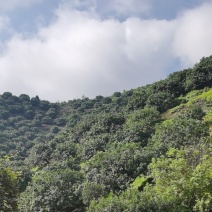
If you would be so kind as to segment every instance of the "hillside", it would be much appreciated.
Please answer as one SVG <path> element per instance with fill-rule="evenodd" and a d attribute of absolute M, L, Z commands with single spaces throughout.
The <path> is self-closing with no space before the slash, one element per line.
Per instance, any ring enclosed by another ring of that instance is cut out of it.
<path fill-rule="evenodd" d="M 0 211 L 18 211 L 22 212 L 47 211 L 59 212 L 82 211 L 132 212 L 139 211 L 178 211 L 212 211 L 212 103 L 212 56 L 204 58 L 192 68 L 173 73 L 165 79 L 151 84 L 127 91 L 117 92 L 108 97 L 98 96 L 93 100 L 85 97 L 60 103 L 53 103 L 23 94 L 18 97 L 8 92 L 3 93 L 0 98 Z"/>

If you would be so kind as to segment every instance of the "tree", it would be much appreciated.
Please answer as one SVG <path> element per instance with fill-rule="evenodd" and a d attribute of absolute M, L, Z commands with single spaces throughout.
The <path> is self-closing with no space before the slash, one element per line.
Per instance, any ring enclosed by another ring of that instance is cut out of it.
<path fill-rule="evenodd" d="M 150 194 L 152 195 L 147 205 L 153 202 L 156 209 L 156 211 L 183 211 L 187 212 L 192 211 L 210 211 L 212 207 L 212 150 L 210 145 L 201 142 L 198 146 L 189 147 L 183 150 L 170 149 L 165 156 L 153 160 L 149 167 L 151 175 L 154 179 L 155 183 L 155 186 L 147 186 L 144 192 L 144 196 Z"/>
<path fill-rule="evenodd" d="M 59 211 L 68 212 L 73 211 L 77 208 L 82 210 L 84 206 L 80 198 L 80 194 L 79 189 L 83 179 L 83 175 L 79 172 L 70 170 L 67 168 L 63 169 L 40 171 L 36 172 L 34 176 L 32 177 L 32 181 L 23 193 L 21 194 L 19 203 L 20 207 L 20 212 L 49 211 Z"/>
<path fill-rule="evenodd" d="M 138 141 L 142 141 L 145 143 L 143 144 L 145 147 L 147 139 L 154 133 L 156 123 L 157 123 L 161 120 L 159 112 L 154 108 L 152 107 L 146 107 L 143 109 L 137 110 L 132 113 L 128 115 L 126 122 L 123 128 L 131 134 L 138 134 Z M 132 140 L 135 141 L 137 140 Z"/>
<path fill-rule="evenodd" d="M 31 98 L 31 104 L 34 106 L 38 106 L 40 104 L 40 100 L 38 96 Z"/>
<path fill-rule="evenodd" d="M 86 162 L 84 168 L 86 175 L 87 182 L 96 184 L 101 185 L 102 193 L 107 193 L 111 190 L 115 192 L 125 189 L 130 182 L 139 174 L 141 173 L 145 165 L 145 161 L 143 161 L 143 156 L 138 143 L 127 143 L 125 144 L 121 143 L 117 143 L 113 145 L 111 143 L 110 149 L 104 152 L 98 152 L 96 155 Z"/>
<path fill-rule="evenodd" d="M 164 91 L 162 92 L 152 93 L 148 98 L 146 102 L 147 105 L 151 107 L 156 107 L 158 111 L 163 112 L 164 112 L 168 109 L 175 106 L 176 105 L 176 101 L 173 95 L 174 94 L 172 94 L 168 92 L 164 92 Z"/>
<path fill-rule="evenodd" d="M 1 96 L 5 99 L 7 99 L 11 97 L 12 97 L 12 93 L 8 92 L 4 92 Z"/>
<path fill-rule="evenodd" d="M 207 136 L 208 136 L 208 128 L 206 124 L 199 120 L 193 119 L 186 116 L 182 116 L 175 119 L 166 121 L 162 123 L 163 124 L 157 126 L 155 134 L 152 136 L 151 140 L 148 144 L 156 156 L 162 155 L 166 153 L 167 152 L 169 148 L 178 148 L 198 144 L 201 139 Z"/>
<path fill-rule="evenodd" d="M 3 211 L 12 212 L 16 211 L 17 207 L 18 188 L 18 184 L 17 183 L 18 177 L 17 173 L 13 172 L 10 168 L 5 168 L 0 165 L 0 211 Z"/>
<path fill-rule="evenodd" d="M 30 101 L 30 97 L 29 96 L 25 94 L 21 94 L 19 97 L 19 98 L 23 103 L 24 101 L 29 102 Z"/>

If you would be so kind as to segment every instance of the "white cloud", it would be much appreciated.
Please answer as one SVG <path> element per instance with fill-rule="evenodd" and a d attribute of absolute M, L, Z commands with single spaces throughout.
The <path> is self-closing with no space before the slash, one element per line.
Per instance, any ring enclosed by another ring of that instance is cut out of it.
<path fill-rule="evenodd" d="M 204 56 L 208 56 L 212 54 L 212 29 L 211 25 L 212 21 L 212 3 L 208 3 L 201 6 L 191 10 L 185 11 L 179 16 L 177 28 L 173 45 L 174 52 L 181 60 L 185 67 L 189 67 L 198 61 Z"/>
<path fill-rule="evenodd" d="M 65 7 L 61 7 L 57 10 L 55 20 L 48 26 L 39 28 L 37 34 L 30 38 L 24 38 L 20 35 L 15 35 L 6 44 L 5 52 L 0 57 L 0 92 L 9 91 L 15 94 L 27 93 L 32 96 L 38 95 L 42 98 L 54 101 L 60 100 L 61 101 L 75 98 L 79 98 L 83 95 L 94 97 L 97 95 L 110 95 L 114 92 L 137 87 L 161 79 L 167 75 L 167 70 L 176 59 L 180 59 L 184 66 L 195 63 L 203 56 L 210 54 L 211 44 L 212 46 L 210 25 L 211 21 L 211 5 L 207 5 L 184 13 L 176 19 L 171 21 L 161 20 L 146 20 L 138 18 L 129 18 L 122 22 L 112 19 L 105 20 L 99 19 L 93 13 L 70 10 Z"/>
<path fill-rule="evenodd" d="M 37 3 L 42 1 L 44 0 L 2 0 L 0 3 L 0 11 L 7 11 L 15 9 L 20 7 L 29 6 L 35 3 Z"/>
<path fill-rule="evenodd" d="M 137 18 L 133 18 L 121 23 L 114 20 L 101 21 L 94 18 L 88 14 L 74 11 L 58 10 L 57 15 L 58 19 L 48 27 L 39 29 L 38 35 L 33 38 L 25 40 L 20 36 L 15 36 L 7 44 L 7 49 L 4 55 L 0 59 L 0 68 L 1 72 L 0 85 L 1 92 L 6 89 L 16 93 L 28 93 L 32 95 L 38 94 L 44 98 L 48 98 L 52 100 L 66 100 L 76 97 L 80 97 L 84 94 L 93 97 L 98 94 L 109 95 L 118 90 L 129 89 L 158 79 L 164 76 L 162 71 L 166 63 L 165 59 L 168 57 L 169 39 L 169 35 L 172 28 L 169 22 L 152 20 L 148 21 L 144 21 Z M 164 33 L 158 33 L 162 28 Z"/>

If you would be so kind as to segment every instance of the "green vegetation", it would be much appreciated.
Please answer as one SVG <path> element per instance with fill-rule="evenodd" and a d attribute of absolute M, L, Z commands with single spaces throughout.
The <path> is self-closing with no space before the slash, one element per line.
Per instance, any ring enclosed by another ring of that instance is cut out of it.
<path fill-rule="evenodd" d="M 1 211 L 6 211 L 10 212 L 15 211 L 17 207 L 18 191 L 18 173 L 16 173 L 9 168 L 8 168 L 3 164 L 1 162 L 3 161 L 0 161 L 0 204 Z"/>
<path fill-rule="evenodd" d="M 11 211 L 30 212 L 40 211 L 45 212 L 96 211 L 101 212 L 135 212 L 150 211 L 169 212 L 212 211 L 212 66 L 212 56 L 203 59 L 192 68 L 171 74 L 168 78 L 152 84 L 120 93 L 116 92 L 109 97 L 97 96 L 93 100 L 86 97 L 61 103 L 52 103 L 42 100 L 38 96 L 31 98 L 24 93 L 18 97 L 6 92 L 0 96 L 0 211 L 7 212 Z"/>

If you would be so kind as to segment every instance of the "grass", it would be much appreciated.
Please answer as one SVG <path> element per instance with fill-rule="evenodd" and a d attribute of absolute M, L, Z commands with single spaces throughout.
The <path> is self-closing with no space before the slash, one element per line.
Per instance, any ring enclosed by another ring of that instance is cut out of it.
<path fill-rule="evenodd" d="M 210 107 L 212 107 L 212 89 L 207 89 L 209 88 L 201 90 L 196 90 L 192 91 L 185 96 L 182 97 L 182 96 L 178 98 L 181 103 L 177 106 L 168 110 L 168 111 L 163 114 L 162 118 L 165 119 L 170 119 L 177 116 L 178 114 L 182 114 L 185 111 L 191 106 L 195 104 L 199 104 L 206 113 L 206 116 L 204 117 L 204 121 L 210 124 L 212 124 L 212 110 L 210 110 Z"/>
<path fill-rule="evenodd" d="M 131 188 L 134 189 L 138 189 L 143 183 L 146 179 L 144 176 L 138 176 L 131 184 Z"/>
<path fill-rule="evenodd" d="M 200 92 L 199 95 L 195 95 L 197 96 L 193 95 L 193 96 L 189 94 L 194 93 L 196 92 L 196 94 L 199 94 L 197 93 L 199 92 L 194 91 L 190 92 L 186 97 L 188 98 L 187 106 L 188 104 L 189 106 L 197 102 L 201 101 L 206 103 L 207 104 L 211 104 L 212 106 L 212 89 L 209 90 L 201 93 Z"/>

